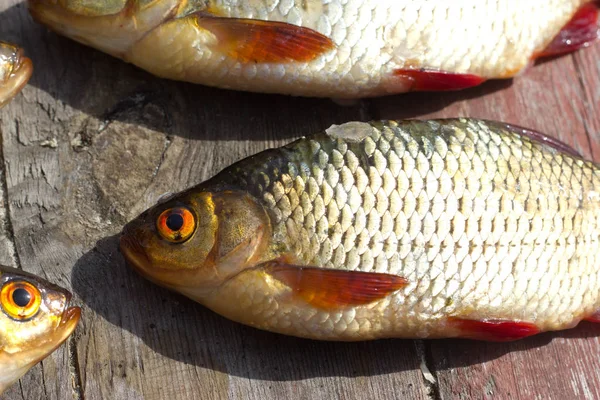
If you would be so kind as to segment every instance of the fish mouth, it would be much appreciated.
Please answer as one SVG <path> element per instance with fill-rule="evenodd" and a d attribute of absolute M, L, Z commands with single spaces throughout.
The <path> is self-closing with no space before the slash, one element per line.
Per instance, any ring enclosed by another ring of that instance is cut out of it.
<path fill-rule="evenodd" d="M 21 350 L 16 353 L 4 353 L 0 352 L 0 394 L 9 386 L 21 377 L 34 365 L 44 359 L 62 345 L 75 329 L 81 317 L 81 309 L 78 307 L 69 307 L 67 306 L 63 312 L 60 322 L 57 328 L 48 335 L 47 339 L 41 343 L 31 342 L 29 348 Z"/>
<path fill-rule="evenodd" d="M 146 264 L 143 261 L 149 262 L 139 242 L 126 234 L 126 232 L 122 232 L 120 239 L 120 249 L 127 263 L 133 267 L 141 272 L 146 269 L 142 267 Z"/>
<path fill-rule="evenodd" d="M 77 325 L 81 317 L 81 308 L 75 306 L 73 307 L 68 307 L 64 312 L 60 322 L 59 326 L 64 333 L 68 336 L 73 332 Z"/>
<path fill-rule="evenodd" d="M 24 56 L 21 49 L 16 51 L 12 69 L 10 73 L 4 82 L 0 82 L 0 107 L 4 105 L 18 93 L 20 92 L 29 80 L 33 71 L 33 64 L 30 58 Z"/>
<path fill-rule="evenodd" d="M 134 269 L 137 273 L 154 284 L 171 289 L 175 290 L 178 285 L 169 284 L 166 280 L 160 278 L 161 268 L 153 266 L 150 268 L 152 264 L 141 244 L 133 237 L 127 234 L 125 229 L 120 238 L 120 249 L 128 265 Z"/>
<path fill-rule="evenodd" d="M 147 267 L 150 262 L 141 244 L 134 238 L 128 235 L 126 231 L 124 230 L 120 238 L 120 249 L 125 259 L 126 263 L 134 269 L 140 275 L 156 284 L 164 285 L 162 282 L 155 280 L 149 272 Z"/>
<path fill-rule="evenodd" d="M 194 291 L 199 292 L 201 291 L 194 282 L 194 278 L 187 275 L 188 271 L 183 269 L 177 270 L 168 270 L 155 265 L 151 262 L 143 247 L 135 237 L 127 233 L 127 228 L 126 226 L 120 238 L 120 250 L 127 264 L 141 276 L 151 282 L 159 286 L 176 291 L 181 292 L 191 287 Z"/>
<path fill-rule="evenodd" d="M 70 302 L 72 297 L 71 293 L 67 291 L 66 295 L 65 308 L 61 316 L 59 324 L 53 335 L 53 339 L 54 345 L 52 351 L 53 351 L 65 341 L 74 331 L 81 317 L 81 308 L 76 306 L 70 306 Z"/>
<path fill-rule="evenodd" d="M 53 333 L 51 342 L 50 346 L 46 351 L 46 355 L 54 351 L 66 341 L 69 336 L 73 333 L 77 326 L 81 317 L 81 307 L 67 307 L 63 313 L 59 324 L 57 328 Z"/>
<path fill-rule="evenodd" d="M 75 330 L 81 317 L 81 307 L 68 307 L 68 300 L 69 296 L 67 296 L 67 305 L 60 317 L 60 321 L 54 330 L 50 332 L 44 340 L 32 342 L 30 348 L 22 350 L 12 356 L 17 357 L 23 360 L 30 360 L 24 364 L 30 366 L 40 361 L 60 347 Z"/>

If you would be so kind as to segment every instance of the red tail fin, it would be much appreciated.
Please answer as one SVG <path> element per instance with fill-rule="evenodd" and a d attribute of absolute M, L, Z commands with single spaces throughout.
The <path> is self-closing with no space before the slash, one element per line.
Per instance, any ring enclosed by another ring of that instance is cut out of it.
<path fill-rule="evenodd" d="M 535 58 L 550 56 L 554 56 L 574 51 L 580 48 L 587 46 L 598 38 L 600 32 L 598 26 L 598 8 L 596 3 L 588 3 L 580 8 L 569 22 L 563 28 L 546 49 L 534 57 Z"/>
<path fill-rule="evenodd" d="M 596 323 L 600 323 L 600 311 L 596 311 L 595 313 L 585 318 L 584 319 L 584 320 Z"/>

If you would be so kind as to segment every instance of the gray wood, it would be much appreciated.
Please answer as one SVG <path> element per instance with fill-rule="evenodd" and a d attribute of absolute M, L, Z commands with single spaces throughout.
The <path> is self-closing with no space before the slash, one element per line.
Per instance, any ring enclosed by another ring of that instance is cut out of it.
<path fill-rule="evenodd" d="M 0 174 L 0 262 L 17 265 L 73 290 L 75 302 L 83 307 L 83 320 L 72 339 L 27 375 L 4 395 L 5 399 L 85 399 L 357 398 L 414 399 L 506 397 L 531 399 L 537 392 L 553 398 L 597 396 L 598 371 L 597 326 L 590 324 L 568 333 L 547 334 L 515 344 L 503 345 L 453 341 L 386 340 L 362 343 L 325 343 L 280 336 L 232 323 L 187 299 L 149 283 L 127 268 L 118 250 L 118 234 L 123 224 L 152 204 L 165 192 L 181 190 L 210 176 L 240 158 L 348 120 L 388 118 L 473 116 L 520 124 L 560 137 L 588 156 L 600 157 L 598 106 L 598 47 L 537 66 L 515 81 L 494 82 L 460 93 L 415 94 L 363 101 L 352 107 L 341 107 L 325 99 L 306 99 L 235 92 L 158 79 L 132 66 L 58 36 L 34 24 L 20 0 L 5 0 L 0 6 L 0 38 L 22 45 L 34 62 L 34 76 L 22 94 L 0 112 L 1 155 Z"/>
<path fill-rule="evenodd" d="M 11 1 L 0 9 L 0 37 L 21 44 L 34 61 L 34 76 L 21 95 L 2 111 L 1 128 L 10 219 L 14 227 L 16 248 L 23 267 L 73 290 L 76 302 L 84 307 L 83 321 L 67 347 L 62 347 L 6 394 L 6 399 L 27 398 L 145 399 L 248 398 L 360 398 L 367 393 L 418 399 L 428 397 L 419 367 L 420 359 L 413 341 L 386 341 L 359 344 L 323 343 L 280 336 L 237 325 L 184 298 L 152 285 L 127 268 L 118 250 L 118 234 L 123 224 L 153 203 L 163 193 L 182 189 L 206 178 L 240 158 L 345 120 L 370 117 L 361 106 L 342 108 L 329 101 L 230 92 L 156 79 L 129 65 L 55 35 L 32 23 L 23 6 Z"/>

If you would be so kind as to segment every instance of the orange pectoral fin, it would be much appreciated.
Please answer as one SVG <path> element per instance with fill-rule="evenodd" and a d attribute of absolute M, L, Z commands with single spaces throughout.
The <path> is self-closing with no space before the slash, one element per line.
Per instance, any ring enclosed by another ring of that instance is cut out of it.
<path fill-rule="evenodd" d="M 542 57 L 555 56 L 574 51 L 580 48 L 585 47 L 591 42 L 597 39 L 599 34 L 598 23 L 598 8 L 594 3 L 590 3 L 581 7 L 567 24 L 544 50 L 534 56 L 534 59 Z"/>
<path fill-rule="evenodd" d="M 299 62 L 308 62 L 335 47 L 331 39 L 311 29 L 281 22 L 246 19 L 217 17 L 205 14 L 196 14 L 196 23 L 199 28 L 208 30 L 214 34 L 218 41 L 217 46 L 224 52 L 241 62 L 270 63 Z"/>
<path fill-rule="evenodd" d="M 298 295 L 313 306 L 326 309 L 367 304 L 383 298 L 391 293 L 404 287 L 408 283 L 406 279 L 395 275 L 379 273 L 339 270 L 300 266 L 274 262 L 268 265 L 266 269 L 273 277 L 287 285 Z"/>
<path fill-rule="evenodd" d="M 488 341 L 501 342 L 512 341 L 520 339 L 540 333 L 539 328 L 533 323 L 521 321 L 514 321 L 498 319 L 492 319 L 478 320 L 450 317 L 448 321 L 451 327 L 457 329 L 461 332 L 459 337 L 464 338 Z"/>

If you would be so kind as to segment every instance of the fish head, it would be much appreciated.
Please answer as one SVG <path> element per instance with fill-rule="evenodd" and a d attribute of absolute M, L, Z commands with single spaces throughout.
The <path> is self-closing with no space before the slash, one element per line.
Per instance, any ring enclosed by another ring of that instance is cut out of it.
<path fill-rule="evenodd" d="M 67 291 L 35 276 L 16 269 L 0 266 L 0 372 L 0 393 L 26 373 L 31 367 L 46 357 L 64 342 L 74 330 L 80 318 L 81 310 L 77 307 L 69 307 L 71 294 Z"/>
<path fill-rule="evenodd" d="M 91 46 L 117 57 L 125 58 L 129 50 L 142 38 L 149 32 L 166 20 L 173 17 L 179 10 L 181 0 L 28 0 L 29 11 L 35 21 L 60 34 L 86 45 Z"/>
<path fill-rule="evenodd" d="M 11 99 L 23 88 L 29 79 L 33 69 L 31 60 L 23 55 L 21 49 L 11 44 L 0 41 L 0 107 L 7 103 Z"/>
<path fill-rule="evenodd" d="M 120 244 L 121 251 L 130 265 L 142 275 L 156 283 L 184 294 L 200 302 L 222 284 L 247 268 L 251 268 L 259 263 L 269 245 L 269 241 L 271 229 L 270 220 L 263 206 L 253 197 L 247 193 L 235 191 L 197 191 L 192 189 L 156 205 L 143 213 L 125 226 L 121 235 Z"/>

